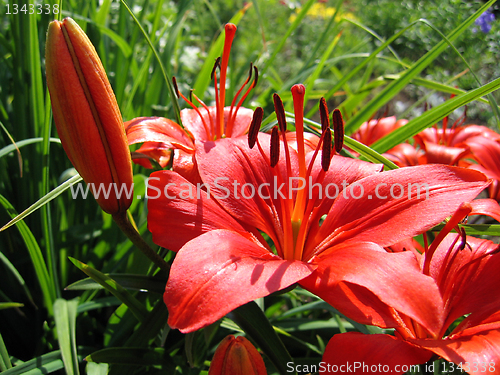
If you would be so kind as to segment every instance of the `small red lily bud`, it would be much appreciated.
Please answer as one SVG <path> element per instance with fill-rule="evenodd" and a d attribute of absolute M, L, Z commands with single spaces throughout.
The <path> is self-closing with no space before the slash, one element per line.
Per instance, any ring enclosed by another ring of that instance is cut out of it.
<path fill-rule="evenodd" d="M 101 62 L 91 42 L 77 23 L 70 18 L 66 18 L 62 22 L 56 21 L 51 22 L 48 29 L 46 48 L 46 71 L 47 83 L 51 97 L 54 119 L 63 147 L 72 163 L 87 184 L 92 183 L 97 192 L 100 187 L 110 194 L 106 197 L 101 194 L 96 200 L 103 210 L 113 215 L 125 212 L 133 201 L 131 192 L 133 181 L 131 159 L 121 115 L 113 92 Z"/>
<path fill-rule="evenodd" d="M 214 355 L 209 371 L 208 375 L 265 375 L 267 374 L 264 362 L 261 356 L 254 346 L 245 338 L 241 336 L 237 337 L 229 335 L 220 343 Z"/>

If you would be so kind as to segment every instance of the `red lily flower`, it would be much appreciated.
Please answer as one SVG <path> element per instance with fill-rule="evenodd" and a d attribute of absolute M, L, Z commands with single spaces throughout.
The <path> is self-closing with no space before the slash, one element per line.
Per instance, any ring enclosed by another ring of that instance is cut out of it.
<path fill-rule="evenodd" d="M 171 149 L 177 149 L 173 163 L 174 170 L 195 183 L 199 181 L 194 162 L 195 144 L 220 139 L 224 137 L 237 137 L 247 133 L 254 111 L 240 106 L 257 83 L 257 68 L 251 66 L 249 76 L 233 100 L 229 107 L 225 107 L 226 79 L 227 69 L 231 47 L 236 31 L 236 26 L 232 24 L 225 24 L 225 41 L 222 59 L 218 59 L 212 73 L 215 84 L 215 106 L 209 107 L 191 92 L 192 97 L 202 106 L 198 108 L 194 103 L 179 92 L 174 77 L 174 83 L 178 96 L 182 97 L 193 108 L 181 110 L 182 127 L 169 119 L 158 117 L 144 117 L 136 118 L 125 123 L 129 145 L 139 143 L 144 143 L 136 152 L 155 160 L 164 168 L 171 160 Z M 147 168 L 152 168 L 150 161 L 146 158 L 137 158 L 133 160 Z M 216 67 L 220 67 L 220 80 L 217 80 Z M 244 87 L 249 84 L 248 90 L 242 94 Z M 252 81 L 252 73 L 255 73 L 255 77 Z"/>
<path fill-rule="evenodd" d="M 383 334 L 368 335 L 352 332 L 336 335 L 329 341 L 322 359 L 333 367 L 355 361 L 361 361 L 370 368 L 379 366 L 377 373 L 395 372 L 404 374 L 410 365 L 423 364 L 436 355 L 456 364 L 461 364 L 464 371 L 473 374 L 498 371 L 495 367 L 500 361 L 500 293 L 498 286 L 500 279 L 500 250 L 499 245 L 487 240 L 479 239 L 461 234 L 449 234 L 450 230 L 468 214 L 477 213 L 477 209 L 465 204 L 457 211 L 431 245 L 427 246 L 423 254 L 412 248 L 411 256 L 415 258 L 415 266 L 428 281 L 425 285 L 414 279 L 400 279 L 396 282 L 411 284 L 413 288 L 426 290 L 433 302 L 428 311 L 429 317 L 438 317 L 440 324 L 431 331 L 401 311 L 390 297 L 380 304 L 374 316 L 379 315 L 385 317 L 376 324 L 384 328 L 395 328 L 395 336 Z M 354 300 L 347 314 L 351 316 L 363 315 L 363 301 Z M 425 302 L 408 298 L 406 303 L 422 306 Z M 384 365 L 391 371 L 381 370 L 379 365 Z M 465 316 L 454 328 L 453 323 Z M 410 250 L 412 246 L 407 243 L 405 250 Z M 354 372 L 362 373 L 362 368 Z"/>
<path fill-rule="evenodd" d="M 463 125 L 466 117 L 466 111 L 463 116 L 455 121 L 448 129 L 448 117 L 444 117 L 442 129 L 437 126 L 425 129 L 414 137 L 415 141 L 425 153 L 420 162 L 421 164 L 428 163 L 437 163 L 442 164 L 455 165 L 468 154 L 467 140 L 473 137 L 481 137 L 488 139 L 500 140 L 500 135 L 485 126 L 475 125 Z"/>
<path fill-rule="evenodd" d="M 303 111 L 304 85 L 295 85 L 292 89 L 294 101 L 297 151 L 287 145 L 284 108 L 279 97 L 275 95 L 275 104 L 280 130 L 275 127 L 271 135 L 258 133 L 259 121 L 253 121 L 248 141 L 259 146 L 250 149 L 243 137 L 206 142 L 196 150 L 196 160 L 205 189 L 201 191 L 173 171 L 153 172 L 149 182 L 148 223 L 155 243 L 177 252 L 163 298 L 169 310 L 169 325 L 186 333 L 210 324 L 245 303 L 298 283 L 329 301 L 329 290 L 349 270 L 354 272 L 351 281 L 358 285 L 380 285 L 379 278 L 394 280 L 399 277 L 420 277 L 413 260 L 406 254 L 389 254 L 382 248 L 428 229 L 455 211 L 461 202 L 470 200 L 488 185 L 484 175 L 474 171 L 446 166 L 423 166 L 379 173 L 381 166 L 339 156 L 331 156 L 331 135 L 325 101 L 320 105 L 323 128 L 320 145 L 306 155 L 303 136 Z M 420 290 L 395 286 L 402 300 L 400 308 L 406 308 L 402 296 L 428 299 Z M 338 110 L 333 113 L 336 151 L 341 148 L 342 121 Z M 389 192 L 396 183 L 409 188 L 413 195 L 410 199 L 407 192 L 395 199 Z M 429 196 L 416 198 L 415 185 L 425 180 L 429 187 Z M 418 318 L 427 314 L 413 308 L 406 315 Z M 425 320 L 423 324 L 433 327 L 440 322 Z M 361 197 L 350 184 L 354 184 L 364 192 Z M 263 114 L 261 110 L 255 110 L 256 118 Z M 367 268 L 367 273 L 353 271 Z M 383 295 L 388 292 L 382 288 L 378 291 Z M 265 240 L 262 233 L 268 237 L 272 245 Z M 271 144 L 270 151 L 262 144 Z M 333 186 L 340 187 L 336 193 Z"/>
<path fill-rule="evenodd" d="M 473 158 L 480 164 L 471 164 L 469 168 L 481 171 L 483 173 L 488 177 L 492 179 L 493 181 L 489 188 L 489 196 L 495 200 L 500 201 L 500 143 L 492 139 L 481 137 L 472 137 L 465 142 L 473 156 Z"/>
<path fill-rule="evenodd" d="M 373 119 L 369 121 L 362 124 L 356 132 L 351 135 L 352 138 L 368 146 L 369 146 L 398 128 L 405 125 L 409 121 L 405 119 L 397 120 L 395 116 L 391 116 L 389 117 L 383 117 L 379 119 Z"/>

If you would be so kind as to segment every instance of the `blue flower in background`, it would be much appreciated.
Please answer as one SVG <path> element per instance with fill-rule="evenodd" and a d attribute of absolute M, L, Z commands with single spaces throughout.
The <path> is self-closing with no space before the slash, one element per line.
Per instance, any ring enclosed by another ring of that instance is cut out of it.
<path fill-rule="evenodd" d="M 487 33 L 491 30 L 492 26 L 491 24 L 495 19 L 495 17 L 493 13 L 489 9 L 483 13 L 480 17 L 476 19 L 475 24 L 475 25 L 479 26 L 481 30 L 483 33 Z M 473 28 L 473 32 L 477 32 L 477 28 Z"/>

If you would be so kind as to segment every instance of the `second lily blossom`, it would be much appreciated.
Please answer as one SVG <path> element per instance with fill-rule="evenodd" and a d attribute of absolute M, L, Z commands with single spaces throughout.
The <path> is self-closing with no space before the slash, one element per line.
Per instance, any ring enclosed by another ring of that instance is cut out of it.
<path fill-rule="evenodd" d="M 258 71 L 256 67 L 250 66 L 250 72 L 248 77 L 233 99 L 229 107 L 225 106 L 226 96 L 226 77 L 231 48 L 236 32 L 236 25 L 228 23 L 225 27 L 225 38 L 222 58 L 216 60 L 212 73 L 215 90 L 215 106 L 208 106 L 192 92 L 189 99 L 178 90 L 175 78 L 174 85 L 178 96 L 183 98 L 192 108 L 181 110 L 181 116 L 182 126 L 169 119 L 158 117 L 141 117 L 125 122 L 127 136 L 129 144 L 144 143 L 135 154 L 142 154 L 145 158 L 137 158 L 133 161 L 151 169 L 151 163 L 148 158 L 154 159 L 163 167 L 171 162 L 173 150 L 176 150 L 173 159 L 173 169 L 192 182 L 200 181 L 193 158 L 195 153 L 196 146 L 207 141 L 213 141 L 223 138 L 240 136 L 247 133 L 254 112 L 247 108 L 242 107 L 243 102 L 257 83 Z M 216 75 L 220 68 L 220 78 Z M 202 106 L 197 108 L 196 102 Z M 244 93 L 243 89 L 248 85 Z"/>

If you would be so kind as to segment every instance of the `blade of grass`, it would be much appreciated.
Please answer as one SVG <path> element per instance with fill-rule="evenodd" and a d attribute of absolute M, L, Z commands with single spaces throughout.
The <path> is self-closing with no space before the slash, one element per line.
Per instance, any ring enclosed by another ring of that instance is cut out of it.
<path fill-rule="evenodd" d="M 1 334 L 0 335 L 0 371 L 2 372 L 12 368 L 12 366 L 9 355 Z M 22 307 L 22 304 L 18 304 L 21 305 Z"/>
<path fill-rule="evenodd" d="M 76 343 L 76 334 L 75 330 L 77 309 L 78 305 L 78 298 L 70 301 L 58 298 L 54 304 L 54 317 L 56 328 L 58 341 L 65 370 L 67 375 L 78 375 L 79 373 L 78 361 Z"/>
<path fill-rule="evenodd" d="M 24 279 L 17 269 L 15 267 L 5 255 L 1 252 L 0 253 L 0 261 L 3 262 L 3 263 L 7 270 L 11 272 L 14 277 L 19 283 L 24 291 L 29 301 L 35 306 L 35 304 L 28 286 L 27 285 Z"/>
<path fill-rule="evenodd" d="M 39 246 L 34 236 L 26 224 L 22 221 L 18 221 L 16 225 L 23 239 L 31 259 L 35 271 L 36 277 L 40 285 L 44 301 L 49 314 L 51 317 L 53 314 L 53 303 L 56 298 L 56 294 L 54 282 L 50 278 L 46 264 Z M 15 210 L 8 200 L 4 196 L 0 195 L 0 203 L 6 210 L 9 215 L 13 218 L 17 216 Z"/>
<path fill-rule="evenodd" d="M 133 296 L 114 280 L 102 273 L 82 262 L 76 259 L 69 257 L 69 258 L 73 264 L 90 277 L 125 304 L 139 321 L 144 321 L 148 313 L 145 307 Z"/>
<path fill-rule="evenodd" d="M 21 213 L 15 217 L 1 228 L 0 227 L 0 232 L 4 230 L 17 223 L 49 202 L 54 199 L 65 191 L 69 188 L 82 180 L 82 178 L 78 175 L 71 178 L 63 183 L 41 198 Z"/>

